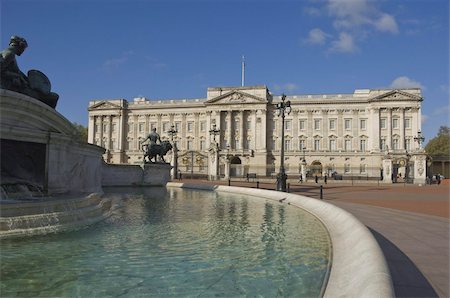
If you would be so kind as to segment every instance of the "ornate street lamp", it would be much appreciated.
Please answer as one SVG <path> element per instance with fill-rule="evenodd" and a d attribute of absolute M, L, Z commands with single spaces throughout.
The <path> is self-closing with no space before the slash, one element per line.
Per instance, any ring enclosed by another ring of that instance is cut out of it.
<path fill-rule="evenodd" d="M 287 176 L 285 172 L 284 163 L 284 128 L 285 116 L 286 112 L 289 115 L 291 111 L 291 101 L 285 101 L 287 95 L 282 94 L 281 102 L 276 105 L 277 113 L 279 117 L 280 115 L 282 120 L 281 133 L 281 146 L 280 167 L 279 172 L 277 175 L 277 190 L 280 191 L 286 192 L 287 187 L 286 183 L 287 179 Z"/>
<path fill-rule="evenodd" d="M 213 124 L 212 129 L 209 131 L 210 135 L 213 135 L 213 139 L 215 143 L 216 142 L 215 137 L 220 134 L 220 129 L 216 129 L 216 124 Z"/>
<path fill-rule="evenodd" d="M 171 162 L 173 167 L 172 172 L 172 178 L 175 179 L 179 178 L 178 175 L 178 151 L 177 146 L 175 141 L 174 143 L 174 138 L 178 132 L 175 128 L 174 125 L 172 125 L 170 130 L 167 131 L 167 132 L 171 138 L 171 141 L 173 145 L 173 151 L 172 162 Z"/>
<path fill-rule="evenodd" d="M 172 143 L 173 143 L 173 140 L 177 133 L 178 133 L 177 129 L 176 131 L 174 125 L 172 125 L 170 130 L 169 130 L 166 132 L 170 135 Z"/>
<path fill-rule="evenodd" d="M 414 141 L 418 142 L 419 146 L 419 149 L 422 149 L 422 143 L 423 143 L 425 139 L 422 134 L 420 130 L 419 132 L 418 130 L 417 137 L 414 137 Z"/>

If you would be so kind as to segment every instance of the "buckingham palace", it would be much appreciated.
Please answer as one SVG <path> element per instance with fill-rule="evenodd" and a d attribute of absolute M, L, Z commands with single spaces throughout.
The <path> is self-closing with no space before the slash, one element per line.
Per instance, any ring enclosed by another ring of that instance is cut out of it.
<path fill-rule="evenodd" d="M 107 163 L 125 164 L 143 163 L 142 141 L 154 127 L 163 140 L 168 140 L 176 144 L 177 154 L 169 156 L 167 161 L 175 162 L 180 173 L 201 177 L 217 178 L 244 177 L 249 173 L 264 177 L 273 177 L 280 165 L 280 146 L 284 146 L 284 165 L 287 175 L 291 178 L 319 176 L 337 177 L 341 179 L 380 179 L 390 182 L 400 179 L 413 179 L 422 182 L 426 173 L 426 156 L 421 143 L 421 104 L 423 100 L 420 89 L 356 89 L 353 93 L 341 94 L 287 95 L 286 100 L 290 101 L 290 113 L 285 115 L 284 126 L 277 112 L 277 103 L 281 102 L 282 95 L 273 95 L 266 86 L 245 86 L 241 87 L 212 87 L 207 89 L 206 98 L 186 99 L 148 99 L 140 96 L 132 101 L 124 99 L 91 100 L 89 104 L 88 142 L 106 148 L 104 159 Z M 217 156 L 215 166 L 213 155 Z"/>

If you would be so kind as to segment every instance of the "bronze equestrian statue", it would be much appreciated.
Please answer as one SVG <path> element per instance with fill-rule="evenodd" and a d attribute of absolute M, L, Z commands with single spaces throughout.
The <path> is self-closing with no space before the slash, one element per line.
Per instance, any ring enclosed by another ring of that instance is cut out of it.
<path fill-rule="evenodd" d="M 172 146 L 169 141 L 163 141 L 159 144 L 149 145 L 143 145 L 144 153 L 144 163 L 156 163 L 157 161 L 157 156 L 159 156 L 162 162 L 166 163 L 165 159 L 164 161 L 164 156 L 166 155 L 168 151 L 172 150 Z M 151 160 L 154 159 L 154 161 Z"/>

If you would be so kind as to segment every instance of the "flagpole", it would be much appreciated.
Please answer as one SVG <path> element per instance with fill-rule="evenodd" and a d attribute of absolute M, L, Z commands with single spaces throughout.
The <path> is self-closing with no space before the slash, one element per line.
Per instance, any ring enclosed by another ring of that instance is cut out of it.
<path fill-rule="evenodd" d="M 242 57 L 242 73 L 241 86 L 244 87 L 245 79 L 245 58 L 243 54 Z"/>

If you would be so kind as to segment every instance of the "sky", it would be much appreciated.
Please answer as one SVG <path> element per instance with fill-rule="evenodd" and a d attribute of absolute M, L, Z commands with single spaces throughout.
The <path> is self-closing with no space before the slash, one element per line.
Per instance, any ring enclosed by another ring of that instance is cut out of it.
<path fill-rule="evenodd" d="M 12 34 L 26 38 L 29 47 L 17 60 L 21 70 L 37 69 L 45 73 L 52 83 L 52 91 L 60 95 L 57 110 L 71 121 L 87 126 L 89 101 L 95 99 L 126 99 L 130 101 L 141 96 L 152 99 L 206 98 L 207 87 L 228 86 L 241 86 L 241 56 L 245 56 L 245 86 L 266 85 L 273 94 L 319 94 L 352 93 L 356 89 L 421 87 L 424 98 L 422 105 L 422 131 L 427 141 L 434 137 L 441 125 L 450 125 L 449 56 L 449 0 L 277 0 L 205 1 L 179 0 L 0 0 L 1 47 L 6 48 Z"/>

